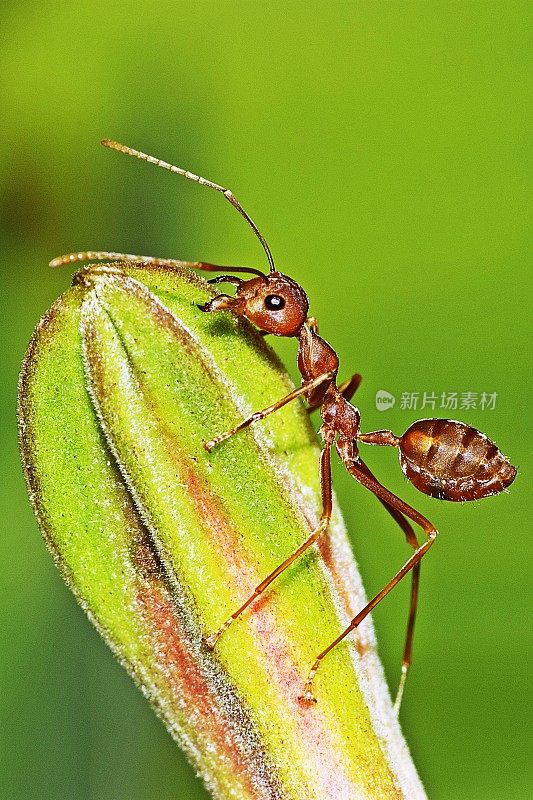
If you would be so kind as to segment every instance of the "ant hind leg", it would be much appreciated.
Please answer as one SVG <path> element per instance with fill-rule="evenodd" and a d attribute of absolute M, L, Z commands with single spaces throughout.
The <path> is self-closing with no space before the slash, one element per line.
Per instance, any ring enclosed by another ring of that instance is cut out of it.
<path fill-rule="evenodd" d="M 420 561 L 412 569 L 411 587 L 408 620 L 403 652 L 401 675 L 394 704 L 394 710 L 398 715 L 408 672 L 412 659 L 412 646 L 418 599 L 418 594 L 420 575 Z M 414 529 L 406 517 L 396 508 L 382 498 L 378 498 L 380 502 L 404 532 L 407 543 L 416 551 L 419 545 Z M 376 478 L 363 460 L 359 458 L 359 465 L 369 478 Z"/>
<path fill-rule="evenodd" d="M 338 442 L 338 449 L 347 469 L 353 477 L 388 507 L 411 519 L 423 529 L 427 540 L 421 545 L 417 545 L 413 554 L 386 585 L 353 619 L 343 632 L 320 653 L 312 666 L 305 684 L 302 699 L 313 702 L 312 683 L 315 675 L 324 657 L 350 634 L 392 589 L 412 570 L 416 569 L 426 552 L 430 549 L 437 534 L 435 527 L 422 515 L 379 483 L 359 458 L 348 458 L 346 452 L 342 452 L 342 443 Z M 405 661 L 410 656 L 418 587 L 418 574 L 414 579 L 411 597 L 411 604 L 406 643 L 404 652 L 404 667 L 402 667 L 402 678 L 394 707 L 399 708 L 408 665 Z M 407 530 L 402 524 L 402 527 L 407 534 Z"/>

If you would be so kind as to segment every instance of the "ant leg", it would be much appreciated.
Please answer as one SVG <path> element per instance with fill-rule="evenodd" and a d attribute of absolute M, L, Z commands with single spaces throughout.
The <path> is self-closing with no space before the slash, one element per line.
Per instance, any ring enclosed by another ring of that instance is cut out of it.
<path fill-rule="evenodd" d="M 203 262 L 192 262 L 175 259 L 162 258 L 106 251 L 84 251 L 68 254 L 55 258 L 50 263 L 50 267 L 59 267 L 73 263 L 91 261 L 116 261 L 136 263 L 144 263 L 159 266 L 174 268 L 186 268 L 210 272 L 231 270 L 233 272 L 242 272 L 251 273 L 263 276 L 261 272 L 252 268 L 236 266 L 221 266 Z"/>
<path fill-rule="evenodd" d="M 332 506 L 331 462 L 330 453 L 335 434 L 330 427 L 322 426 L 321 430 L 324 440 L 324 447 L 321 454 L 320 471 L 322 502 L 322 510 L 319 525 L 305 541 L 286 559 L 257 586 L 251 595 L 223 624 L 219 629 L 205 640 L 207 647 L 212 650 L 221 636 L 229 627 L 246 609 L 275 579 L 298 559 L 328 528 L 331 516 Z"/>
<path fill-rule="evenodd" d="M 341 384 L 338 388 L 342 396 L 349 402 L 357 390 L 362 380 L 362 376 L 356 373 Z M 322 400 L 321 402 L 309 406 L 307 410 L 309 414 L 315 411 L 322 405 Z"/>
<path fill-rule="evenodd" d="M 156 257 L 114 252 L 112 251 L 81 251 L 83 252 L 72 253 L 61 256 L 54 259 L 50 262 L 50 267 L 60 267 L 72 263 L 90 261 L 116 261 L 138 263 L 146 263 L 159 266 L 199 268 L 201 267 L 194 262 L 188 262 L 175 259 L 160 258 Z"/>
<path fill-rule="evenodd" d="M 357 390 L 362 380 L 362 376 L 358 373 L 354 373 L 350 378 L 345 381 L 339 386 L 339 390 L 343 397 L 349 402 Z"/>
<path fill-rule="evenodd" d="M 211 285 L 216 285 L 220 283 L 229 283 L 236 287 L 240 286 L 243 282 L 243 280 L 234 276 L 230 275 L 223 274 L 207 281 Z"/>
<path fill-rule="evenodd" d="M 363 434 L 359 432 L 357 435 L 357 440 L 368 444 L 382 446 L 392 446 L 396 447 L 400 446 L 401 438 L 395 436 L 390 430 L 384 429 Z"/>
<path fill-rule="evenodd" d="M 417 606 L 420 571 L 420 563 L 416 563 L 412 570 L 411 591 L 407 627 L 402 660 L 401 676 L 394 704 L 394 710 L 398 715 L 408 672 L 412 659 L 412 645 Z M 407 542 L 416 551 L 419 545 L 413 528 L 404 515 L 382 498 L 378 498 L 380 502 L 404 532 Z M 359 464 L 362 470 L 371 478 L 376 479 L 364 461 L 359 458 Z"/>
<path fill-rule="evenodd" d="M 215 437 L 214 439 L 204 443 L 204 448 L 210 452 L 218 445 L 254 422 L 262 419 L 278 410 L 294 399 L 313 390 L 326 381 L 331 381 L 335 374 L 330 371 L 302 384 L 303 385 L 294 390 L 273 404 L 258 412 L 255 412 L 232 429 Z"/>
<path fill-rule="evenodd" d="M 313 679 L 324 657 L 340 643 L 350 632 L 354 630 L 386 595 L 395 587 L 406 574 L 417 566 L 436 538 L 437 530 L 425 517 L 380 484 L 375 478 L 370 476 L 361 465 L 360 460 L 349 460 L 345 457 L 344 462 L 349 472 L 356 480 L 375 494 L 381 500 L 385 502 L 412 520 L 423 529 L 427 539 L 422 545 L 418 546 L 413 554 L 387 584 L 354 618 L 341 634 L 320 653 L 312 666 L 305 684 L 302 699 L 312 702 L 316 700 L 311 692 Z"/>

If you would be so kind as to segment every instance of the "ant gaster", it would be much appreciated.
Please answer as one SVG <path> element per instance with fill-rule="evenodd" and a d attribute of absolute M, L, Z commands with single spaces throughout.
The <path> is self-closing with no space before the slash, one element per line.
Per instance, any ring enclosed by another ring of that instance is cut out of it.
<path fill-rule="evenodd" d="M 316 321 L 308 316 L 308 299 L 303 289 L 291 278 L 277 271 L 267 242 L 230 190 L 192 173 L 110 140 L 103 140 L 103 145 L 154 164 L 221 192 L 246 220 L 261 242 L 269 263 L 269 274 L 247 267 L 223 267 L 203 262 L 190 262 L 100 251 L 75 253 L 52 260 L 52 267 L 78 261 L 103 260 L 150 263 L 170 267 L 186 267 L 207 271 L 245 272 L 256 276 L 246 281 L 230 273 L 216 277 L 211 283 L 227 283 L 236 287 L 235 296 L 220 294 L 199 308 L 206 313 L 228 310 L 249 320 L 263 333 L 298 338 L 298 367 L 302 377 L 302 385 L 268 407 L 255 413 L 230 430 L 205 443 L 206 450 L 210 451 L 241 430 L 275 412 L 297 397 L 304 397 L 311 411 L 320 409 L 323 446 L 320 459 L 322 510 L 319 524 L 306 541 L 257 586 L 254 592 L 205 642 L 211 650 L 222 634 L 275 579 L 327 531 L 332 513 L 331 452 L 333 445 L 349 473 L 374 494 L 400 527 L 413 551 L 412 555 L 379 593 L 363 607 L 346 628 L 317 657 L 311 668 L 302 693 L 302 700 L 313 701 L 312 679 L 324 657 L 358 626 L 375 607 L 408 573 L 412 574 L 410 604 L 401 675 L 394 707 L 398 712 L 411 659 L 421 560 L 435 540 L 438 531 L 429 520 L 386 488 L 377 480 L 359 454 L 359 443 L 398 448 L 401 468 L 408 479 L 422 492 L 435 498 L 452 501 L 473 500 L 499 493 L 512 483 L 517 472 L 491 440 L 474 428 L 460 422 L 444 419 L 423 419 L 416 422 L 399 438 L 388 429 L 361 433 L 359 410 L 349 402 L 362 379 L 357 373 L 338 387 L 337 376 L 339 363 L 336 351 L 319 335 Z M 425 539 L 419 544 L 411 522 L 422 528 Z"/>

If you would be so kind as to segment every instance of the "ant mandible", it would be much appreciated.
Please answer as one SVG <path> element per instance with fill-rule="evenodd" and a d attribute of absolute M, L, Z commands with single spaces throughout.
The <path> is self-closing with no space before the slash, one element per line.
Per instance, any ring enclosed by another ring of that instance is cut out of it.
<path fill-rule="evenodd" d="M 323 658 L 353 631 L 377 605 L 408 573 L 412 573 L 410 603 L 400 682 L 394 706 L 398 713 L 411 660 L 421 561 L 435 540 L 438 531 L 429 520 L 382 485 L 375 477 L 359 454 L 358 444 L 398 447 L 401 470 L 418 490 L 435 498 L 452 501 L 474 500 L 499 493 L 512 483 L 517 471 L 494 444 L 481 432 L 461 422 L 444 419 L 423 419 L 416 422 L 399 438 L 388 429 L 361 433 L 359 410 L 349 402 L 362 380 L 358 373 L 337 387 L 338 357 L 333 348 L 319 335 L 316 320 L 307 316 L 309 303 L 306 293 L 294 280 L 276 270 L 269 246 L 257 227 L 230 190 L 190 172 L 111 140 L 103 140 L 104 146 L 159 166 L 222 193 L 246 220 L 260 241 L 268 259 L 269 274 L 247 267 L 223 267 L 203 262 L 192 262 L 99 251 L 74 253 L 52 260 L 51 267 L 79 261 L 106 260 L 149 263 L 162 266 L 191 268 L 210 272 L 229 270 L 256 276 L 246 280 L 227 274 L 216 277 L 210 283 L 230 283 L 237 289 L 234 296 L 220 294 L 199 308 L 204 312 L 229 310 L 253 323 L 262 333 L 298 338 L 298 367 L 302 377 L 301 386 L 266 408 L 251 415 L 232 429 L 204 444 L 209 452 L 232 436 L 301 396 L 307 401 L 309 412 L 319 408 L 322 420 L 320 432 L 323 442 L 320 460 L 322 511 L 318 526 L 298 548 L 257 586 L 253 593 L 205 642 L 211 650 L 222 634 L 274 580 L 327 531 L 332 513 L 331 450 L 334 445 L 348 472 L 374 494 L 401 528 L 414 553 L 379 593 L 364 606 L 345 629 L 317 657 L 309 672 L 301 699 L 313 702 L 312 681 Z M 410 521 L 421 527 L 426 539 L 420 545 Z"/>

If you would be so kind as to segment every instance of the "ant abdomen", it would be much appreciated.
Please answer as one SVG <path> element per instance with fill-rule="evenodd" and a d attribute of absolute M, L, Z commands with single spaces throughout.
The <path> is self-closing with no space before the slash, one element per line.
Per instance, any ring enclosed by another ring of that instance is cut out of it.
<path fill-rule="evenodd" d="M 511 484 L 516 475 L 516 470 L 488 437 L 476 429 L 463 423 L 445 419 L 424 419 L 414 423 L 401 438 L 399 444 L 401 467 L 407 478 L 421 491 L 435 498 L 453 501 L 475 500 L 498 493 Z"/>

